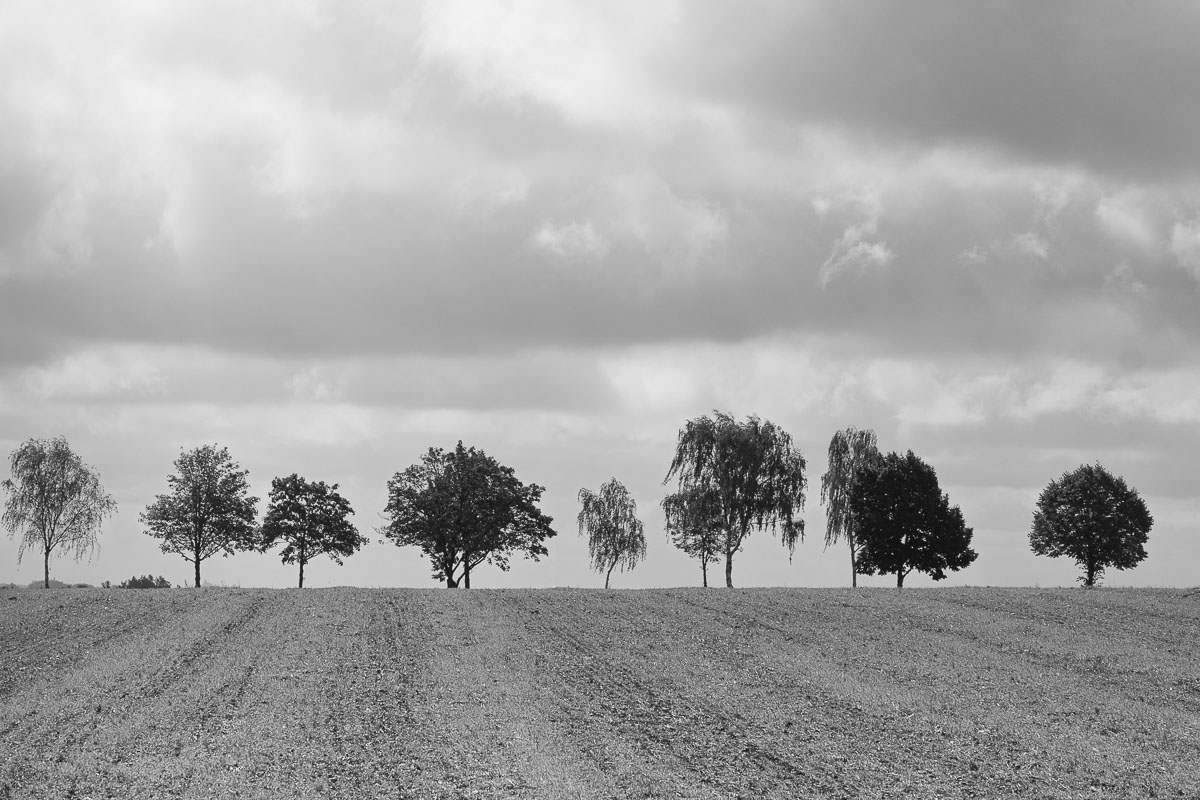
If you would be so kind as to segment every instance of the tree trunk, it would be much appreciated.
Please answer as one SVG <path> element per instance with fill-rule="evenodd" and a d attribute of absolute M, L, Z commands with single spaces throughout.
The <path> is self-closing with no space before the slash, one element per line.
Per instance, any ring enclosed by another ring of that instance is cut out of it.
<path fill-rule="evenodd" d="M 854 541 L 852 536 L 848 536 L 850 551 L 850 557 L 852 572 L 852 588 L 856 588 L 857 584 L 857 574 L 856 555 Z"/>
<path fill-rule="evenodd" d="M 305 562 L 302 558 L 299 562 L 299 584 L 298 588 L 303 588 L 304 584 L 304 570 Z"/>
<path fill-rule="evenodd" d="M 610 577 L 612 572 L 616 565 L 615 561 L 609 568 L 606 574 L 605 589 L 609 589 Z"/>
<path fill-rule="evenodd" d="M 463 588 L 467 589 L 471 589 L 470 580 L 470 565 L 469 563 L 464 566 Z"/>
<path fill-rule="evenodd" d="M 50 588 L 49 579 L 49 558 L 50 552 L 48 548 L 44 552 L 44 588 Z"/>
<path fill-rule="evenodd" d="M 905 572 L 899 569 L 896 574 L 897 574 L 897 588 L 902 589 L 903 587 Z"/>
<path fill-rule="evenodd" d="M 201 560 L 198 553 L 194 559 L 194 568 L 195 588 L 201 588 L 201 579 L 200 564 Z"/>
<path fill-rule="evenodd" d="M 707 575 L 707 561 L 702 560 L 702 572 L 703 588 L 708 588 Z"/>
<path fill-rule="evenodd" d="M 733 588 L 732 578 L 733 558 L 733 552 L 731 549 L 727 549 L 726 556 L 725 574 L 726 582 L 726 588 Z"/>
<path fill-rule="evenodd" d="M 452 574 L 448 573 L 446 575 L 446 588 L 454 589 L 458 587 L 457 583 L 454 579 Z"/>
<path fill-rule="evenodd" d="M 1086 564 L 1086 574 L 1084 586 L 1086 588 L 1093 588 L 1095 583 L 1096 564 L 1090 562 Z"/>

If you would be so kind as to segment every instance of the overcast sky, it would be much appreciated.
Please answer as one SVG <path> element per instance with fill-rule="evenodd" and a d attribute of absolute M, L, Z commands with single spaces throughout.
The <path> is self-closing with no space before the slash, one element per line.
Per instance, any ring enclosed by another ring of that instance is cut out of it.
<path fill-rule="evenodd" d="M 882 450 L 913 450 L 930 464 L 974 531 L 978 561 L 945 584 L 1073 586 L 1078 567 L 1028 552 L 1033 504 L 1047 481 L 1097 460 L 1141 492 L 1155 519 L 1145 563 L 1108 575 L 1106 585 L 1196 585 L 1200 396 L 1200 6 L 1173 2 L 560 2 L 66 2 L 9 0 L 0 5 L 0 452 L 31 438 L 64 435 L 120 503 L 93 563 L 53 562 L 52 578 L 98 584 L 148 572 L 186 583 L 191 567 L 141 531 L 137 515 L 161 491 L 181 449 L 217 442 L 248 470 L 262 510 L 272 477 L 294 473 L 339 484 L 373 543 L 341 567 L 322 559 L 306 570 L 307 585 L 434 586 L 419 551 L 378 543 L 387 480 L 433 446 L 475 445 L 546 489 L 543 506 L 558 529 L 547 560 L 473 574 L 475 586 L 600 586 L 575 523 L 578 490 L 617 477 L 632 490 L 647 528 L 648 559 L 634 571 L 612 577 L 619 588 L 698 584 L 699 567 L 668 544 L 658 503 L 680 425 L 713 409 L 768 418 L 788 430 L 808 460 L 807 536 L 791 560 L 768 532 L 754 534 L 734 565 L 737 585 L 848 585 L 845 547 L 824 551 L 819 486 L 830 436 L 848 424 L 877 431 Z M 247 586 L 292 586 L 297 575 L 271 554 L 205 561 L 205 582 Z M 16 565 L 17 541 L 0 538 L 0 582 L 40 578 L 37 554 Z"/>

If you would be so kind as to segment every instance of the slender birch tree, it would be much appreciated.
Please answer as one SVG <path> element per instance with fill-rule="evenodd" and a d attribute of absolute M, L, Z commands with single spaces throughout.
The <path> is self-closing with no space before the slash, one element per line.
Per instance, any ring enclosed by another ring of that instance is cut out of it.
<path fill-rule="evenodd" d="M 722 553 L 724 540 L 720 512 L 719 498 L 715 491 L 703 487 L 693 486 L 668 495 L 661 503 L 666 519 L 666 531 L 673 544 L 691 557 L 700 561 L 702 569 L 702 586 L 708 588 L 707 571 L 708 565 L 717 561 Z"/>
<path fill-rule="evenodd" d="M 826 549 L 844 538 L 849 546 L 853 588 L 857 585 L 857 556 L 860 545 L 857 539 L 857 527 L 850 505 L 850 495 L 856 473 L 862 466 L 877 465 L 881 459 L 877 446 L 876 433 L 871 429 L 859 430 L 851 426 L 835 433 L 830 442 L 828 452 L 828 468 L 821 481 L 821 503 L 826 506 L 827 520 L 825 542 Z"/>
<path fill-rule="evenodd" d="M 29 439 L 10 454 L 11 476 L 0 484 L 8 495 L 0 522 L 13 535 L 20 534 L 21 538 L 18 554 L 18 564 L 29 547 L 40 549 L 43 557 L 45 587 L 49 588 L 49 559 L 55 550 L 65 550 L 78 560 L 98 549 L 98 536 L 103 520 L 116 512 L 116 502 L 102 488 L 98 474 L 73 452 L 65 438 L 57 437 L 47 440 Z"/>
<path fill-rule="evenodd" d="M 587 535 L 592 568 L 605 574 L 605 589 L 609 588 L 611 573 L 617 567 L 631 570 L 644 559 L 647 550 L 643 524 L 637 517 L 636 502 L 623 484 L 613 477 L 601 486 L 597 493 L 585 488 L 579 491 L 578 498 L 582 506 L 577 518 L 580 536 Z"/>
<path fill-rule="evenodd" d="M 701 487 L 715 492 L 722 528 L 726 586 L 732 588 L 733 558 L 753 528 L 778 531 L 790 555 L 804 534 L 804 521 L 801 515 L 805 500 L 805 460 L 787 432 L 770 421 L 752 415 L 740 423 L 731 414 L 715 411 L 713 417 L 704 416 L 687 421 L 679 432 L 675 454 L 663 483 L 677 477 L 680 490 Z"/>

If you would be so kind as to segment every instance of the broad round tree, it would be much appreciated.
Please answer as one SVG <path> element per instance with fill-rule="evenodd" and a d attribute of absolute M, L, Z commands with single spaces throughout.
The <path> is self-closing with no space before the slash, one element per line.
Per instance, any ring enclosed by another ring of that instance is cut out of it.
<path fill-rule="evenodd" d="M 893 452 L 873 464 L 861 466 L 852 485 L 849 506 L 855 520 L 860 548 L 857 564 L 860 574 L 896 574 L 898 588 L 902 588 L 907 575 L 914 571 L 926 573 L 935 581 L 944 579 L 947 572 L 962 569 L 973 563 L 977 556 L 971 545 L 973 530 L 966 526 L 960 508 L 950 505 L 947 495 L 941 491 L 934 469 L 911 451 L 902 456 Z"/>
<path fill-rule="evenodd" d="M 384 514 L 389 521 L 378 531 L 398 546 L 418 546 L 430 560 L 435 580 L 444 581 L 448 588 L 470 588 L 471 571 L 486 562 L 506 571 L 514 552 L 536 561 L 549 553 L 543 542 L 556 534 L 551 527 L 552 519 L 537 508 L 545 487 L 521 483 L 514 471 L 475 447 L 465 448 L 460 440 L 452 452 L 431 447 L 419 462 L 396 474 L 388 483 L 388 502 Z"/>
<path fill-rule="evenodd" d="M 182 452 L 175 462 L 176 473 L 168 476 L 169 493 L 157 495 L 139 517 L 148 535 L 162 540 L 159 548 L 165 553 L 175 553 L 193 563 L 195 587 L 201 587 L 201 562 L 219 553 L 227 556 L 238 550 L 257 550 L 255 525 L 257 498 L 248 494 L 248 471 L 241 469 L 224 447 L 205 445 Z"/>
<path fill-rule="evenodd" d="M 1122 570 L 1133 568 L 1147 557 L 1145 547 L 1153 520 L 1144 501 L 1121 477 L 1112 475 L 1100 464 L 1081 466 L 1049 484 L 1039 497 L 1029 537 L 1031 549 L 1035 554 L 1053 557 L 1071 557 L 1083 568 L 1083 574 L 1079 579 L 1085 587 L 1094 587 L 1107 568 Z"/>
<path fill-rule="evenodd" d="M 325 554 L 340 566 L 345 558 L 357 552 L 367 541 L 347 518 L 354 513 L 351 504 L 337 491 L 338 484 L 326 485 L 324 481 L 311 482 L 295 473 L 289 476 L 273 478 L 268 507 L 260 533 L 263 552 L 282 542 L 281 560 L 286 564 L 299 564 L 299 588 L 303 588 L 305 567 L 314 558 Z"/>

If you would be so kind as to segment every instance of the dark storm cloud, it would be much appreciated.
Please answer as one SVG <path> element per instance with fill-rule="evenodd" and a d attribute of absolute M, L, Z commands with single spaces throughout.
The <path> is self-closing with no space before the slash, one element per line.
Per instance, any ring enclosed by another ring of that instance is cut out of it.
<path fill-rule="evenodd" d="M 704 57 L 686 61 L 688 75 L 702 74 L 731 104 L 746 98 L 767 113 L 801 121 L 825 122 L 884 139 L 899 138 L 919 147 L 930 143 L 994 148 L 1037 163 L 1072 164 L 1100 173 L 1141 180 L 1197 178 L 1200 161 L 1200 106 L 1193 99 L 1200 58 L 1195 42 L 1200 30 L 1200 8 L 1172 2 L 1121 3 L 1064 2 L 1052 3 L 963 3 L 947 0 L 883 4 L 853 0 L 849 2 L 779 3 L 768 13 L 715 3 L 691 12 L 710 47 L 696 48 Z"/>

